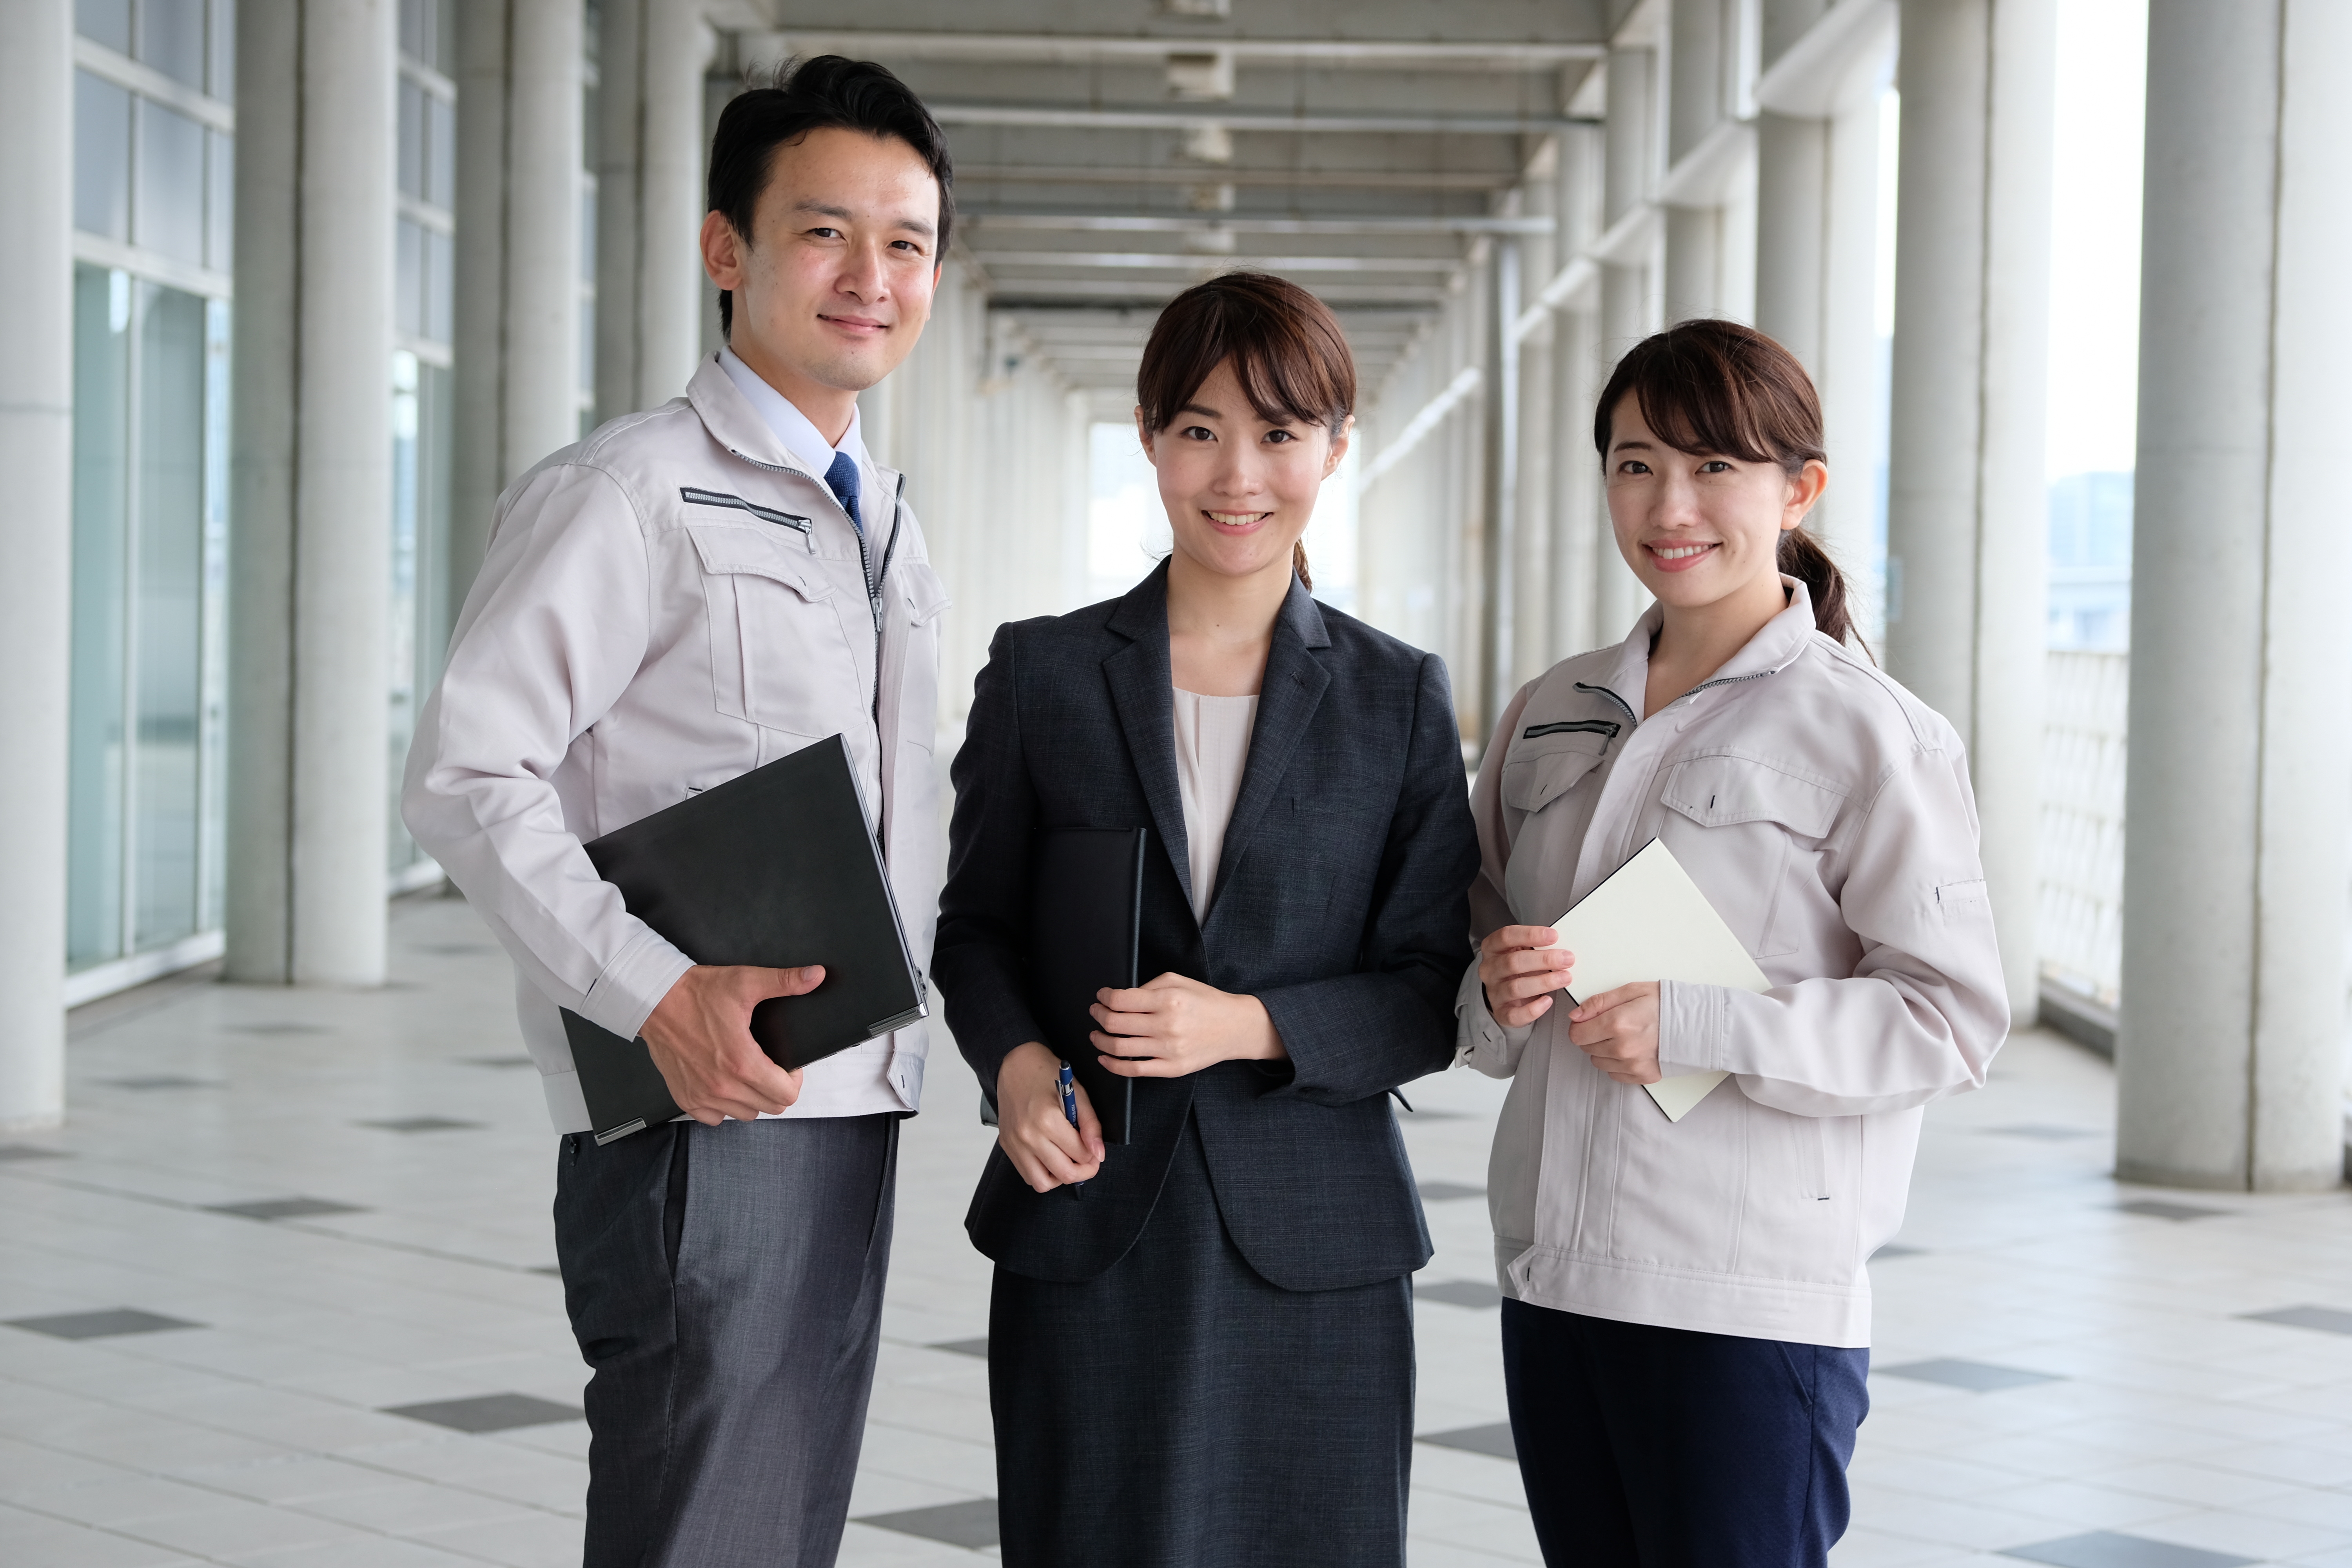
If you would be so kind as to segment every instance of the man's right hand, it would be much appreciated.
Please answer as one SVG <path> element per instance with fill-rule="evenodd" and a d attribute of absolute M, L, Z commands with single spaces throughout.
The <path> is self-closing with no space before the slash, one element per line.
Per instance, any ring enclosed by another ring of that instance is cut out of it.
<path fill-rule="evenodd" d="M 678 978 L 639 1030 L 673 1100 L 683 1112 L 707 1126 L 731 1118 L 744 1121 L 785 1110 L 798 1099 L 802 1074 L 785 1069 L 768 1058 L 748 1029 L 753 1008 L 767 998 L 804 994 L 814 989 L 824 977 L 822 966 L 782 968 L 697 965 Z"/>
<path fill-rule="evenodd" d="M 1074 1128 L 1064 1112 L 1059 1088 L 1060 1058 L 1041 1043 L 1028 1042 L 1014 1047 L 1003 1060 L 998 1070 L 996 1095 L 999 1121 L 999 1142 L 1023 1180 L 1040 1194 L 1069 1183 L 1087 1181 L 1098 1173 L 1105 1151 L 1099 1122 L 1083 1087 L 1076 1089 L 1079 1123 Z"/>

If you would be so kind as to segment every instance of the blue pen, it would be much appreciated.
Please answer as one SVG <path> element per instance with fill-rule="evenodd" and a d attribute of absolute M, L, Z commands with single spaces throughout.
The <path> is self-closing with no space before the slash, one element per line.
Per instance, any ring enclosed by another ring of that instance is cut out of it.
<path fill-rule="evenodd" d="M 1079 1125 L 1073 1070 L 1066 1059 L 1059 1062 L 1058 1081 L 1064 1112 L 1070 1125 L 1075 1129 Z M 1070 1191 L 1074 1198 L 1082 1197 L 1086 1184 L 1082 1181 L 1071 1184 Z"/>

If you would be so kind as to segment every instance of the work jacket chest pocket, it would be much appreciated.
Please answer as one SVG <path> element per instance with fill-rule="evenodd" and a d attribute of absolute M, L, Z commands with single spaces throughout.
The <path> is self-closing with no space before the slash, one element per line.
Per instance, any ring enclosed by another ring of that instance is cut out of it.
<path fill-rule="evenodd" d="M 927 563 L 909 561 L 892 574 L 898 588 L 897 602 L 908 627 L 899 692 L 899 732 L 901 740 L 929 751 L 934 748 L 936 737 L 940 640 L 942 614 L 951 603 L 936 571 Z"/>
<path fill-rule="evenodd" d="M 1797 952 L 1801 892 L 1790 886 L 1794 878 L 1817 877 L 1821 844 L 1833 830 L 1847 796 L 1838 786 L 1744 757 L 1717 754 L 1688 759 L 1668 767 L 1660 804 L 1706 831 L 1672 835 L 1670 846 L 1753 955 L 1761 958 Z"/>
<path fill-rule="evenodd" d="M 715 706 L 719 712 L 774 730 L 815 739 L 845 730 L 863 704 L 861 672 L 841 623 L 835 588 L 814 561 L 795 559 L 782 538 L 756 527 L 695 524 L 688 528 L 700 563 L 709 617 Z M 866 606 L 852 605 L 863 621 Z"/>
<path fill-rule="evenodd" d="M 1571 732 L 1516 742 L 1505 759 L 1500 784 L 1501 799 L 1511 810 L 1530 814 L 1538 812 L 1571 790 L 1601 763 L 1611 737 L 1596 732 Z"/>

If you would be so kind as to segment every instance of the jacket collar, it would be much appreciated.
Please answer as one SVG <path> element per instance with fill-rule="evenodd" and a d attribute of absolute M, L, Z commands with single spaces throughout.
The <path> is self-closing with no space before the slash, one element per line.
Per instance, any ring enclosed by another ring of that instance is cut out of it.
<path fill-rule="evenodd" d="M 1808 589 L 1801 580 L 1783 574 L 1780 580 L 1788 595 L 1788 605 L 1702 685 L 1775 673 L 1791 664 L 1810 644 L 1816 628 Z M 1620 647 L 1617 661 L 1605 687 L 1633 713 L 1643 713 L 1650 651 L 1663 624 L 1663 607 L 1654 602 Z"/>
<path fill-rule="evenodd" d="M 813 473 L 782 442 L 726 373 L 715 353 L 702 360 L 687 388 L 686 397 L 713 438 L 737 457 L 766 468 L 785 470 L 819 485 L 828 498 L 832 495 L 818 474 Z M 877 461 L 868 449 L 866 462 L 894 507 L 900 489 L 901 474 Z M 869 526 L 883 514 L 869 508 Z"/>
<path fill-rule="evenodd" d="M 1168 564 L 1164 562 L 1116 605 L 1106 626 L 1127 642 L 1103 662 L 1117 713 L 1157 829 L 1189 904 L 1192 899 L 1189 851 L 1176 765 L 1167 608 Z M 1331 679 L 1312 651 L 1330 647 L 1328 630 L 1310 594 L 1294 576 L 1276 619 L 1243 780 L 1219 856 L 1218 889 L 1227 885 L 1277 794 L 1283 774 Z M 1215 918 L 1213 900 L 1205 925 Z"/>

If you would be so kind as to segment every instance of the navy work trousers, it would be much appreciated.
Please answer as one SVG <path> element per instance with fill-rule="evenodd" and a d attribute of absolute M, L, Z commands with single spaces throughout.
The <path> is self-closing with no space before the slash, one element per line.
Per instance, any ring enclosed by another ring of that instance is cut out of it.
<path fill-rule="evenodd" d="M 1502 1303 L 1502 1342 L 1512 1429 L 1534 1524 L 1547 1568 L 1822 1568 L 1851 1517 L 1845 1469 L 1867 1406 L 1868 1351 L 1729 1336 L 1604 1320 L 1507 1300 Z"/>

